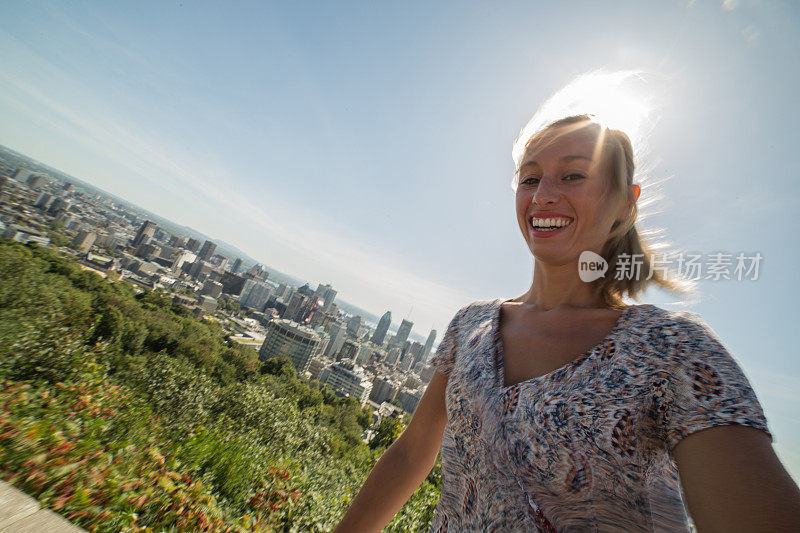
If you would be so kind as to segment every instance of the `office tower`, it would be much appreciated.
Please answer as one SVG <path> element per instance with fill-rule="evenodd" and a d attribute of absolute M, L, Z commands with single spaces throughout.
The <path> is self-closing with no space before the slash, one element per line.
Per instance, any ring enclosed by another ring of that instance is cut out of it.
<path fill-rule="evenodd" d="M 390 348 L 386 357 L 385 361 L 387 365 L 394 366 L 397 362 L 400 357 L 401 353 L 401 349 L 395 345 L 394 347 Z"/>
<path fill-rule="evenodd" d="M 188 242 L 188 238 L 182 236 L 174 235 L 169 238 L 169 245 L 179 248 L 185 248 Z"/>
<path fill-rule="evenodd" d="M 394 400 L 400 388 L 399 384 L 386 377 L 376 377 L 373 381 L 373 386 L 369 398 L 370 400 L 380 404 L 384 402 L 390 402 Z"/>
<path fill-rule="evenodd" d="M 72 244 L 77 250 L 83 253 L 87 253 L 91 248 L 96 238 L 96 234 L 91 232 L 85 231 L 81 231 L 73 238 Z"/>
<path fill-rule="evenodd" d="M 327 313 L 331 308 L 334 302 L 337 292 L 338 291 L 334 290 L 330 284 L 319 284 L 314 294 L 325 302 L 322 307 L 322 311 Z"/>
<path fill-rule="evenodd" d="M 319 376 L 319 381 L 326 384 L 338 395 L 356 398 L 362 406 L 366 404 L 372 389 L 372 383 L 366 375 L 361 367 L 349 361 L 332 364 L 322 370 Z"/>
<path fill-rule="evenodd" d="M 67 211 L 70 207 L 70 202 L 60 197 L 56 197 L 50 205 L 48 209 L 48 214 L 52 216 L 56 216 L 60 214 L 64 211 Z"/>
<path fill-rule="evenodd" d="M 407 340 L 409 335 L 412 330 L 413 326 L 413 322 L 404 319 L 401 324 L 395 337 L 393 341 L 394 344 L 402 348 L 404 344 Z"/>
<path fill-rule="evenodd" d="M 363 324 L 363 319 L 361 316 L 357 315 L 350 318 L 347 323 L 347 329 L 348 333 L 354 336 L 357 336 L 360 329 Z"/>
<path fill-rule="evenodd" d="M 63 191 L 66 193 L 72 192 L 72 191 L 74 187 L 72 183 L 66 182 L 65 182 L 62 187 L 62 191 Z"/>
<path fill-rule="evenodd" d="M 192 252 L 192 253 L 197 254 L 199 250 L 200 246 L 200 242 L 198 240 L 191 238 L 190 237 L 186 243 L 186 248 Z"/>
<path fill-rule="evenodd" d="M 299 374 L 307 370 L 311 357 L 316 354 L 321 341 L 320 336 L 310 328 L 285 319 L 276 319 L 268 323 L 265 339 L 259 351 L 259 360 L 264 361 L 270 358 L 286 356 L 291 360 Z"/>
<path fill-rule="evenodd" d="M 242 265 L 243 261 L 241 258 L 236 258 L 230 270 L 233 274 L 237 274 Z"/>
<path fill-rule="evenodd" d="M 324 353 L 325 357 L 333 358 L 341 349 L 346 339 L 346 330 L 344 325 L 339 322 L 334 322 L 329 329 L 330 341 Z"/>
<path fill-rule="evenodd" d="M 157 227 L 155 223 L 148 220 L 143 223 L 133 240 L 130 243 L 132 248 L 138 248 L 142 244 L 146 243 L 153 237 Z"/>
<path fill-rule="evenodd" d="M 31 173 L 29 170 L 23 169 L 16 169 L 12 175 L 12 178 L 21 183 L 25 181 L 30 177 Z"/>
<path fill-rule="evenodd" d="M 47 210 L 53 200 L 53 195 L 45 192 L 41 194 L 34 204 L 34 207 L 44 210 Z"/>
<path fill-rule="evenodd" d="M 403 410 L 413 415 L 421 399 L 423 393 L 419 390 L 415 390 L 401 389 L 398 393 L 396 397 Z"/>
<path fill-rule="evenodd" d="M 184 250 L 178 253 L 175 258 L 172 264 L 171 268 L 174 270 L 181 269 L 184 263 L 193 264 L 196 260 L 196 254 Z"/>
<path fill-rule="evenodd" d="M 254 280 L 245 280 L 239 300 L 242 306 L 254 309 L 258 311 L 262 311 L 271 294 L 271 288 L 268 284 Z"/>
<path fill-rule="evenodd" d="M 435 329 L 432 329 L 428 337 L 424 346 L 423 354 L 421 360 L 426 363 L 429 358 L 432 348 L 433 344 L 435 341 L 437 333 Z"/>
<path fill-rule="evenodd" d="M 375 347 L 371 342 L 367 341 L 361 344 L 355 358 L 356 363 L 360 365 L 364 365 L 369 363 L 372 358 Z"/>
<path fill-rule="evenodd" d="M 381 318 L 372 337 L 372 342 L 378 346 L 382 346 L 384 342 L 386 335 L 391 324 L 391 312 L 387 311 Z"/>
<path fill-rule="evenodd" d="M 351 338 L 347 338 L 344 342 L 342 347 L 339 352 L 335 357 L 336 361 L 348 359 L 354 361 L 355 361 L 359 350 L 361 346 L 360 342 L 356 340 Z"/>
<path fill-rule="evenodd" d="M 30 188 L 35 189 L 41 189 L 46 185 L 46 181 L 44 177 L 39 175 L 30 175 L 27 179 L 27 184 Z"/>
<path fill-rule="evenodd" d="M 309 317 L 311 309 L 314 304 L 315 300 L 307 296 L 302 294 L 298 290 L 290 299 L 283 317 L 287 319 L 302 323 Z"/>
<path fill-rule="evenodd" d="M 413 358 L 411 366 L 415 365 L 415 364 L 421 360 L 424 348 L 422 344 L 418 342 L 414 341 L 410 344 L 408 351 Z"/>
<path fill-rule="evenodd" d="M 210 296 L 216 299 L 220 297 L 222 293 L 222 284 L 215 281 L 207 280 L 203 285 L 202 289 L 200 294 Z"/>
<path fill-rule="evenodd" d="M 216 244 L 210 241 L 206 240 L 203 244 L 198 254 L 198 259 L 204 261 L 210 261 L 211 257 L 213 256 L 217 246 Z"/>
<path fill-rule="evenodd" d="M 316 296 L 324 299 L 324 297 L 327 291 L 328 290 L 333 287 L 329 284 L 322 284 L 320 283 L 314 293 L 315 295 Z"/>

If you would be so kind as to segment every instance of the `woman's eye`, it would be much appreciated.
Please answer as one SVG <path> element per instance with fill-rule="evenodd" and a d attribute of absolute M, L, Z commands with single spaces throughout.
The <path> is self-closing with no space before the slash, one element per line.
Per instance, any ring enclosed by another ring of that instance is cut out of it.
<path fill-rule="evenodd" d="M 532 176 L 528 176 L 528 177 L 523 178 L 521 182 L 523 184 L 530 185 L 534 185 L 538 184 L 540 178 Z"/>
<path fill-rule="evenodd" d="M 573 181 L 581 179 L 583 179 L 585 176 L 576 173 L 572 173 L 564 177 L 564 179 L 568 179 L 569 181 Z"/>

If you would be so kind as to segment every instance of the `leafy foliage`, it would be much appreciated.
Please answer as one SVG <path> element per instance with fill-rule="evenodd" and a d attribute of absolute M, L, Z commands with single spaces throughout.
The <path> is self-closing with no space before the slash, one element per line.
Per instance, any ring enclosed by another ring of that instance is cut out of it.
<path fill-rule="evenodd" d="M 403 422 L 383 420 L 369 445 L 361 437 L 372 421 L 372 412 L 351 398 L 340 398 L 320 382 L 297 379 L 289 359 L 271 359 L 262 363 L 254 349 L 229 342 L 217 322 L 197 319 L 172 304 L 170 294 L 152 290 L 137 295 L 125 281 L 106 280 L 62 258 L 51 249 L 0 241 L 0 470 L 0 476 L 38 497 L 44 504 L 92 531 L 194 530 L 219 531 L 325 531 L 334 527 L 384 449 L 403 431 Z M 387 528 L 394 531 L 426 531 L 438 497 L 440 481 L 437 467 Z"/>

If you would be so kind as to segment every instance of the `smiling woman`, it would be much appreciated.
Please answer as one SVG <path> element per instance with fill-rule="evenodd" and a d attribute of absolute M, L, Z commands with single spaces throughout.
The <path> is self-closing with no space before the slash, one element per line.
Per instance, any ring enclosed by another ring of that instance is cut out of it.
<path fill-rule="evenodd" d="M 425 478 L 441 448 L 442 493 L 430 525 L 430 531 L 689 531 L 691 517 L 701 531 L 800 531 L 800 492 L 772 451 L 770 430 L 759 400 L 732 354 L 696 313 L 666 311 L 651 304 L 629 305 L 623 299 L 636 299 L 650 284 L 685 293 L 687 285 L 658 271 L 650 276 L 651 255 L 636 226 L 641 187 L 634 182 L 634 149 L 627 133 L 606 126 L 595 114 L 585 113 L 556 118 L 536 130 L 526 128 L 514 148 L 516 215 L 522 235 L 535 261 L 530 289 L 515 298 L 473 302 L 456 312 L 431 363 L 437 368 L 408 428 L 381 457 L 336 531 L 379 531 Z M 579 258 L 590 251 L 614 268 L 627 256 L 639 254 L 645 276 L 603 276 L 586 283 L 579 275 Z"/>

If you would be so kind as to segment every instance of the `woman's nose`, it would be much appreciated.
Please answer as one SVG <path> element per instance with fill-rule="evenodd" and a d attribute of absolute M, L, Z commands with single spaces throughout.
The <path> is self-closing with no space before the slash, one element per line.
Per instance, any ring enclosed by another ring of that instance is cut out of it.
<path fill-rule="evenodd" d="M 532 199 L 534 204 L 541 206 L 553 203 L 555 203 L 558 198 L 558 191 L 556 186 L 548 179 L 544 178 L 540 180 Z"/>

